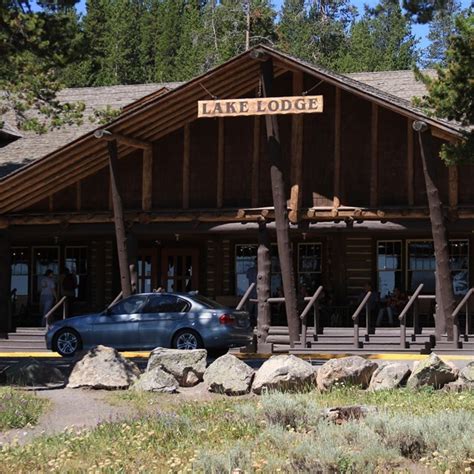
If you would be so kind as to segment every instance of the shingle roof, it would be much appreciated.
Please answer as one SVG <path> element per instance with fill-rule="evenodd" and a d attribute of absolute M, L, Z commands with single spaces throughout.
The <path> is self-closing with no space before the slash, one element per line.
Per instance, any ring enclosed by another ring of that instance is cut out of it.
<path fill-rule="evenodd" d="M 109 106 L 113 109 L 121 109 L 130 104 L 162 89 L 173 89 L 180 83 L 162 83 L 157 84 L 122 85 L 97 87 L 73 88 L 63 89 L 58 95 L 59 100 L 65 102 L 84 102 L 85 106 L 84 119 L 81 125 L 65 126 L 59 129 L 55 129 L 45 134 L 39 135 L 32 132 L 21 132 L 22 138 L 15 141 L 0 149 L 0 177 L 8 174 L 16 169 L 60 148 L 66 144 L 76 139 L 99 126 L 98 122 L 94 122 L 90 119 L 93 115 L 95 110 L 101 110 Z M 11 116 L 6 116 L 1 119 L 5 121 L 4 128 L 8 130 L 15 130 Z"/>

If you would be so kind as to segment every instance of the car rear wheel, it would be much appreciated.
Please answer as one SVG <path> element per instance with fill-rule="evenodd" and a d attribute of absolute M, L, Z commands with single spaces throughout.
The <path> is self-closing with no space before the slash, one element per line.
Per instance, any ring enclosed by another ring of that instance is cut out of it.
<path fill-rule="evenodd" d="M 75 330 L 68 328 L 64 328 L 59 331 L 55 337 L 55 343 L 54 345 L 55 349 L 61 356 L 68 357 L 74 356 L 82 347 L 82 341 L 80 336 Z"/>
<path fill-rule="evenodd" d="M 199 334 L 194 331 L 190 330 L 181 330 L 175 334 L 174 339 L 173 337 L 172 347 L 176 349 L 189 350 L 195 349 L 199 349 L 204 347 L 202 339 Z"/>

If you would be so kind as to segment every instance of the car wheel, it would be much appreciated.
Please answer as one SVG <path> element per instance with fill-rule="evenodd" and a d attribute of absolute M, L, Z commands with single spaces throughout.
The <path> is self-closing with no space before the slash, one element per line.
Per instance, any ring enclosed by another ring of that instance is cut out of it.
<path fill-rule="evenodd" d="M 74 356 L 82 347 L 82 341 L 79 334 L 73 329 L 68 328 L 64 328 L 59 331 L 55 337 L 55 341 L 54 346 L 55 350 L 62 356 L 67 357 Z"/>
<path fill-rule="evenodd" d="M 204 347 L 202 339 L 199 334 L 194 331 L 190 330 L 182 330 L 177 332 L 173 338 L 172 344 L 172 348 L 186 350 L 199 349 Z"/>

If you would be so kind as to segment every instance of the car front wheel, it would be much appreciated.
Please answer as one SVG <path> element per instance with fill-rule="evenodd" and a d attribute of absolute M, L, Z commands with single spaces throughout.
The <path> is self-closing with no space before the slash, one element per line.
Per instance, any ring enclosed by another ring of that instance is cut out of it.
<path fill-rule="evenodd" d="M 202 339 L 199 334 L 191 330 L 181 330 L 173 337 L 172 347 L 176 349 L 188 350 L 199 349 L 204 347 Z"/>
<path fill-rule="evenodd" d="M 82 342 L 80 337 L 78 333 L 72 329 L 66 328 L 59 331 L 56 336 L 54 345 L 55 349 L 61 356 L 68 357 L 74 356 L 82 347 Z"/>

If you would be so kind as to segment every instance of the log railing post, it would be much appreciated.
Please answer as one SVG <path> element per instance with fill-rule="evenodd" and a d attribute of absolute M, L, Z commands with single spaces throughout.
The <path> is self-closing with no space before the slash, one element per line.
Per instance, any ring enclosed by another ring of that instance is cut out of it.
<path fill-rule="evenodd" d="M 354 340 L 353 340 L 355 349 L 361 347 L 359 339 L 359 316 L 364 307 L 366 308 L 366 315 L 369 310 L 368 302 L 371 296 L 372 292 L 368 291 L 352 316 L 352 320 L 354 321 Z"/>
<path fill-rule="evenodd" d="M 404 349 L 407 348 L 406 333 L 406 316 L 408 312 L 416 301 L 424 286 L 423 284 L 420 284 L 403 309 L 399 316 L 400 326 L 400 348 Z"/>
<path fill-rule="evenodd" d="M 465 329 L 464 340 L 466 341 L 468 340 L 469 322 L 469 311 L 468 306 L 469 300 L 474 293 L 474 288 L 471 288 L 466 294 L 456 307 L 452 314 L 453 324 L 453 344 L 455 348 L 459 348 L 459 337 L 460 333 L 459 326 L 459 314 L 464 306 L 465 310 L 465 315 L 466 319 L 465 324 Z"/>
<path fill-rule="evenodd" d="M 252 291 L 256 285 L 253 281 L 244 294 L 236 307 L 237 312 L 238 311 L 242 310 L 245 305 L 250 297 Z"/>
<path fill-rule="evenodd" d="M 323 286 L 319 286 L 311 298 L 305 298 L 305 301 L 308 300 L 307 304 L 300 316 L 300 320 L 302 321 L 302 333 L 301 342 L 303 347 L 306 347 L 307 333 L 307 317 L 312 307 L 317 304 L 317 300 L 320 296 L 323 290 Z M 316 331 L 317 323 L 315 319 L 315 335 Z"/>

